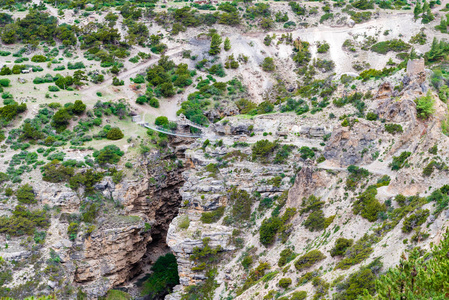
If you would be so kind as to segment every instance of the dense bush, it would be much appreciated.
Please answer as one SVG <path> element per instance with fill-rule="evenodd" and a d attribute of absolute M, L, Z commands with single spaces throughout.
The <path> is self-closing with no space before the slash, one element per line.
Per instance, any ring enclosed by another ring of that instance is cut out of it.
<path fill-rule="evenodd" d="M 386 131 L 391 134 L 402 133 L 403 131 L 403 129 L 401 125 L 399 124 L 386 124 L 384 125 L 385 131 Z"/>
<path fill-rule="evenodd" d="M 289 287 L 291 285 L 292 281 L 292 279 L 290 278 L 281 278 L 279 281 L 279 286 L 285 289 Z"/>
<path fill-rule="evenodd" d="M 28 184 L 24 184 L 26 185 L 19 186 L 18 190 L 17 188 L 15 195 L 16 194 L 17 199 L 20 203 L 27 204 L 33 204 L 37 202 L 37 201 L 35 198 L 35 196 L 34 191 L 32 186 Z"/>
<path fill-rule="evenodd" d="M 353 239 L 338 238 L 335 243 L 334 247 L 330 250 L 330 253 L 332 257 L 344 255 L 347 249 L 353 245 Z"/>
<path fill-rule="evenodd" d="M 339 268 L 344 270 L 348 269 L 352 266 L 357 264 L 363 261 L 368 258 L 373 251 L 373 247 L 372 249 L 371 245 L 379 240 L 373 235 L 369 235 L 365 234 L 362 238 L 355 242 L 355 244 L 348 248 L 345 252 L 345 258 L 338 262 L 336 266 L 337 270 Z"/>
<path fill-rule="evenodd" d="M 419 118 L 423 119 L 427 119 L 435 112 L 434 103 L 435 102 L 431 93 L 429 89 L 426 96 L 423 96 L 415 100 L 416 104 L 417 114 Z"/>
<path fill-rule="evenodd" d="M 392 161 L 389 166 L 391 167 L 391 170 L 395 170 L 396 171 L 400 169 L 406 165 L 407 163 L 407 158 L 411 156 L 411 152 L 408 152 L 404 151 L 398 156 L 394 156 Z"/>
<path fill-rule="evenodd" d="M 86 109 L 86 105 L 80 100 L 76 100 L 73 105 L 72 110 L 73 113 L 77 115 L 80 115 L 84 113 Z"/>
<path fill-rule="evenodd" d="M 280 257 L 278 261 L 278 266 L 281 267 L 282 267 L 291 261 L 297 256 L 296 253 L 294 253 L 292 249 L 288 248 L 285 249 L 280 252 Z"/>
<path fill-rule="evenodd" d="M 155 121 L 155 125 L 162 126 L 168 125 L 169 122 L 167 117 L 163 116 L 158 116 L 160 117 L 157 117 Z"/>
<path fill-rule="evenodd" d="M 200 219 L 202 222 L 208 224 L 217 222 L 223 215 L 224 213 L 225 208 L 223 205 L 215 210 L 210 212 L 203 212 Z"/>
<path fill-rule="evenodd" d="M 309 268 L 313 265 L 322 260 L 326 258 L 327 257 L 318 250 L 312 250 L 297 259 L 294 264 L 296 269 L 299 271 Z"/>
<path fill-rule="evenodd" d="M 93 158 L 94 157 L 96 162 L 101 165 L 110 164 L 117 164 L 120 160 L 121 156 L 123 156 L 124 152 L 120 150 L 120 148 L 114 145 L 108 145 L 103 148 L 103 149 L 95 151 L 93 154 Z"/>
<path fill-rule="evenodd" d="M 249 193 L 244 190 L 239 190 L 234 188 L 230 191 L 229 198 L 229 202 L 232 206 L 231 213 L 232 219 L 238 224 L 243 224 L 241 223 L 250 219 L 251 213 L 251 208 L 253 200 Z"/>
<path fill-rule="evenodd" d="M 113 127 L 108 131 L 107 136 L 106 134 L 107 139 L 112 140 L 118 140 L 123 138 L 124 136 L 123 132 L 117 127 Z"/>
<path fill-rule="evenodd" d="M 25 206 L 18 205 L 12 212 L 12 215 L 8 217 L 6 216 L 0 216 L 0 233 L 5 233 L 12 236 L 31 235 L 35 232 L 37 228 L 45 229 L 49 227 L 50 223 L 49 217 L 44 210 L 29 211 Z"/>
<path fill-rule="evenodd" d="M 379 217 L 379 213 L 387 211 L 385 204 L 382 204 L 375 198 L 377 194 L 377 190 L 376 186 L 369 186 L 366 190 L 357 197 L 357 200 L 353 204 L 353 210 L 354 214 L 361 214 L 362 217 L 372 222 L 376 221 Z"/>
<path fill-rule="evenodd" d="M 384 299 L 399 299 L 405 295 L 410 295 L 415 299 L 443 299 L 447 298 L 446 283 L 446 279 L 449 275 L 449 269 L 446 265 L 447 261 L 447 254 L 449 251 L 449 242 L 448 233 L 445 233 L 440 245 L 431 247 L 431 251 L 427 253 L 418 247 L 415 248 L 409 252 L 408 257 L 404 254 L 398 266 L 391 268 L 383 275 L 378 279 L 375 286 L 377 295 L 373 296 L 366 295 L 362 296 L 364 300 Z"/>
<path fill-rule="evenodd" d="M 415 213 L 404 219 L 402 230 L 402 232 L 407 233 L 411 232 L 414 228 L 419 226 L 426 222 L 427 218 L 428 217 L 430 213 L 428 209 L 422 210 L 424 209 L 420 209 L 415 212 Z"/>
<path fill-rule="evenodd" d="M 43 180 L 46 181 L 54 183 L 62 182 L 67 181 L 74 175 L 74 169 L 71 167 L 66 167 L 62 165 L 59 161 L 60 160 L 53 160 L 42 167 L 43 175 Z"/>
<path fill-rule="evenodd" d="M 171 253 L 159 257 L 151 268 L 152 274 L 144 281 L 141 295 L 154 299 L 163 296 L 166 294 L 171 292 L 174 286 L 180 283 L 179 282 L 178 267 L 176 257 Z"/>
<path fill-rule="evenodd" d="M 263 163 L 267 163 L 271 154 L 272 154 L 277 146 L 277 141 L 271 142 L 269 140 L 263 139 L 265 140 L 260 140 L 255 143 L 252 148 L 252 159 L 255 160 L 259 160 Z"/>
<path fill-rule="evenodd" d="M 61 108 L 53 115 L 51 125 L 55 128 L 58 133 L 60 133 L 66 129 L 69 124 L 69 122 L 71 118 L 71 116 L 66 108 Z"/>
<path fill-rule="evenodd" d="M 261 66 L 263 70 L 267 72 L 271 72 L 275 70 L 275 67 L 273 58 L 269 57 L 266 57 L 262 63 Z"/>

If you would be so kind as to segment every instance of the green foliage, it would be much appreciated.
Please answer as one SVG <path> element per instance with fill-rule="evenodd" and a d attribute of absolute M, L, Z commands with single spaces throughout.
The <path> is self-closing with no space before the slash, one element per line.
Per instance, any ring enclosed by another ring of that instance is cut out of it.
<path fill-rule="evenodd" d="M 93 187 L 96 183 L 100 182 L 104 175 L 104 174 L 100 172 L 96 172 L 91 169 L 87 169 L 86 171 L 77 173 L 69 179 L 69 187 L 75 190 L 82 186 L 84 186 L 85 190 L 86 193 L 90 193 L 93 192 Z"/>
<path fill-rule="evenodd" d="M 374 261 L 367 266 L 360 268 L 360 270 L 352 274 L 343 282 L 337 284 L 337 290 L 340 292 L 335 296 L 335 300 L 352 300 L 359 299 L 359 296 L 365 293 L 372 295 L 376 292 L 375 284 L 376 276 L 379 272 L 382 266 L 382 264 L 378 257 Z"/>
<path fill-rule="evenodd" d="M 313 150 L 306 146 L 302 146 L 299 150 L 301 158 L 305 160 L 308 159 L 313 159 L 315 156 L 315 152 Z"/>
<path fill-rule="evenodd" d="M 369 186 L 365 191 L 358 196 L 356 201 L 353 204 L 353 210 L 354 214 L 361 214 L 361 216 L 371 222 L 377 221 L 379 213 L 387 211 L 385 204 L 382 204 L 375 198 L 377 194 L 377 190 L 376 186 Z"/>
<path fill-rule="evenodd" d="M 110 164 L 117 164 L 120 160 L 121 156 L 123 156 L 124 152 L 120 150 L 120 148 L 114 145 L 110 145 L 106 146 L 102 149 L 98 151 L 94 151 L 93 156 L 94 157 L 96 162 L 101 165 Z"/>
<path fill-rule="evenodd" d="M 273 58 L 269 57 L 265 57 L 264 60 L 261 65 L 262 69 L 267 72 L 271 72 L 275 70 L 275 66 Z"/>
<path fill-rule="evenodd" d="M 222 206 L 211 212 L 203 212 L 200 219 L 202 222 L 208 224 L 217 222 L 223 215 L 226 207 Z"/>
<path fill-rule="evenodd" d="M 58 133 L 60 133 L 66 129 L 69 124 L 69 122 L 71 118 L 71 116 L 66 108 L 61 108 L 53 115 L 51 125 L 55 128 Z"/>
<path fill-rule="evenodd" d="M 232 220 L 237 224 L 243 224 L 241 223 L 250 219 L 251 213 L 251 208 L 253 201 L 252 197 L 244 190 L 237 190 L 235 187 L 231 189 L 229 196 L 229 202 L 232 206 L 231 212 Z"/>
<path fill-rule="evenodd" d="M 365 293 L 361 298 L 362 300 L 383 299 L 446 299 L 448 291 L 446 284 L 446 279 L 449 275 L 449 262 L 446 255 L 449 251 L 449 235 L 446 231 L 443 238 L 438 246 L 432 246 L 431 251 L 427 253 L 418 247 L 415 248 L 409 252 L 408 257 L 404 254 L 398 266 L 390 269 L 376 281 L 376 294 L 372 296 Z"/>
<path fill-rule="evenodd" d="M 260 140 L 255 143 L 252 148 L 252 159 L 255 160 L 259 160 L 263 163 L 267 163 L 269 159 L 269 158 L 274 151 L 278 145 L 276 141 L 272 142 L 268 140 L 264 139 L 265 140 Z"/>
<path fill-rule="evenodd" d="M 288 248 L 285 249 L 280 252 L 280 257 L 278 261 L 278 266 L 281 267 L 282 267 L 294 259 L 297 255 L 298 254 L 294 253 L 292 249 Z"/>
<path fill-rule="evenodd" d="M 426 96 L 423 96 L 415 100 L 417 110 L 417 114 L 419 118 L 423 119 L 427 119 L 435 112 L 434 103 L 434 99 L 429 89 Z"/>
<path fill-rule="evenodd" d="M 70 223 L 67 229 L 67 233 L 69 237 L 70 240 L 74 241 L 76 238 L 77 234 L 79 230 L 79 224 L 74 222 Z"/>
<path fill-rule="evenodd" d="M 35 196 L 34 191 L 32 186 L 28 184 L 24 184 L 26 185 L 19 186 L 15 193 L 18 201 L 20 202 L 18 203 L 29 204 L 33 204 L 37 203 L 37 200 L 35 198 Z"/>
<path fill-rule="evenodd" d="M 186 215 L 184 215 L 180 217 L 178 223 L 178 227 L 182 229 L 187 229 L 189 227 L 190 223 L 189 217 Z"/>
<path fill-rule="evenodd" d="M 280 217 L 277 215 L 273 215 L 272 217 L 264 219 L 261 225 L 259 233 L 259 239 L 262 244 L 266 246 L 273 244 L 278 233 L 282 233 L 282 239 L 284 243 L 288 237 L 289 232 L 288 232 L 291 226 L 287 225 L 287 224 L 294 215 L 296 213 L 296 209 L 292 208 L 287 208 L 284 214 Z"/>
<path fill-rule="evenodd" d="M 106 299 L 104 300 L 131 300 L 132 298 L 130 295 L 123 291 L 117 290 L 109 290 L 106 295 Z"/>
<path fill-rule="evenodd" d="M 431 48 L 428 52 L 426 52 L 424 56 L 426 60 L 426 61 L 431 63 L 447 59 L 448 55 L 449 47 L 449 43 L 442 39 L 439 43 L 435 36 L 435 38 L 432 43 Z"/>
<path fill-rule="evenodd" d="M 33 235 L 35 230 L 38 228 L 47 229 L 50 224 L 49 216 L 47 214 L 44 210 L 40 210 L 30 211 L 24 206 L 19 205 L 12 211 L 12 215 L 8 217 L 6 216 L 0 216 L 0 233 L 4 233 L 8 234 L 12 236 Z"/>
<path fill-rule="evenodd" d="M 160 117 L 157 117 L 155 121 L 155 125 L 162 126 L 168 125 L 169 122 L 167 117 L 163 116 L 158 116 Z"/>
<path fill-rule="evenodd" d="M 384 125 L 385 131 L 386 131 L 391 134 L 402 133 L 403 131 L 403 129 L 401 125 L 399 124 L 386 124 Z"/>
<path fill-rule="evenodd" d="M 305 300 L 307 297 L 307 292 L 305 291 L 296 291 L 292 293 L 291 296 L 290 300 Z M 293 2 L 288 2 L 291 3 Z"/>
<path fill-rule="evenodd" d="M 335 243 L 334 247 L 330 250 L 330 253 L 332 257 L 339 256 L 341 256 L 345 254 L 347 249 L 353 245 L 353 239 L 338 238 Z"/>
<path fill-rule="evenodd" d="M 85 104 L 80 100 L 76 100 L 72 108 L 72 112 L 77 115 L 80 115 L 84 113 L 86 109 L 86 104 Z"/>
<path fill-rule="evenodd" d="M 74 169 L 71 167 L 66 167 L 61 164 L 58 160 L 52 160 L 52 161 L 48 163 L 42 167 L 43 175 L 43 180 L 46 181 L 54 183 L 62 182 L 67 181 L 74 175 Z"/>
<path fill-rule="evenodd" d="M 165 255 L 159 257 L 151 268 L 152 274 L 143 282 L 142 296 L 146 296 L 153 299 L 158 297 L 162 297 L 168 293 L 172 292 L 173 287 L 180 283 L 179 282 L 178 267 L 176 257 L 172 253 L 168 253 Z"/>
<path fill-rule="evenodd" d="M 396 171 L 400 169 L 406 165 L 407 163 L 407 158 L 411 156 L 411 152 L 409 152 L 403 151 L 398 157 L 394 156 L 392 161 L 390 165 L 389 165 L 391 169 Z"/>
<path fill-rule="evenodd" d="M 215 33 L 212 35 L 211 42 L 209 52 L 210 55 L 216 55 L 220 53 L 221 51 L 220 44 L 221 46 L 222 40 L 222 39 L 220 35 Z"/>
<path fill-rule="evenodd" d="M 124 136 L 123 132 L 117 127 L 112 127 L 108 132 L 106 137 L 110 140 L 118 140 L 123 138 Z"/>
<path fill-rule="evenodd" d="M 296 269 L 299 271 L 309 268 L 318 262 L 326 258 L 327 257 L 318 250 L 312 250 L 297 259 L 294 264 Z"/>
<path fill-rule="evenodd" d="M 362 238 L 357 241 L 350 247 L 346 249 L 344 257 L 341 261 L 337 263 L 336 268 L 344 270 L 348 269 L 352 266 L 358 264 L 368 258 L 371 253 L 373 252 L 373 248 L 371 246 L 373 243 L 378 241 L 378 238 L 373 235 L 369 235 L 365 234 Z"/>
<path fill-rule="evenodd" d="M 281 278 L 278 283 L 280 287 L 285 289 L 288 288 L 291 284 L 292 283 L 292 279 L 290 278 Z"/>
<path fill-rule="evenodd" d="M 420 209 L 415 212 L 415 213 L 404 219 L 402 230 L 402 232 L 406 233 L 410 233 L 414 228 L 421 225 L 426 222 L 427 218 L 428 217 L 430 213 L 428 209 L 422 210 L 424 209 Z"/>
<path fill-rule="evenodd" d="M 354 190 L 361 181 L 366 178 L 370 175 L 369 171 L 363 168 L 360 168 L 356 166 L 352 165 L 349 165 L 347 169 L 349 173 L 349 176 L 347 177 L 346 184 L 346 188 L 350 190 Z"/>

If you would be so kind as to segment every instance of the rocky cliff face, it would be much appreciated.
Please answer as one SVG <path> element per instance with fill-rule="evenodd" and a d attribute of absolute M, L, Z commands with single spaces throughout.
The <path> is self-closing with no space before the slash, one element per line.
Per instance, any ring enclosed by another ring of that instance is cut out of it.
<path fill-rule="evenodd" d="M 181 292 L 202 290 L 212 275 L 207 271 L 216 267 L 213 277 L 218 287 L 209 292 L 208 297 L 215 299 L 230 297 L 238 299 L 272 299 L 273 295 L 290 297 L 295 290 L 307 291 L 309 295 L 343 293 L 340 288 L 313 285 L 310 279 L 317 276 L 326 283 L 341 281 L 381 256 L 384 268 L 395 265 L 404 250 L 416 245 L 427 248 L 429 243 L 440 238 L 440 227 L 447 225 L 446 212 L 434 215 L 432 203 L 421 202 L 419 209 L 429 209 L 431 215 L 424 221 L 429 239 L 421 239 L 421 227 L 415 229 L 418 239 L 402 229 L 404 216 L 409 216 L 418 207 L 408 208 L 411 212 L 392 222 L 391 215 L 398 214 L 401 206 L 395 201 L 397 194 L 426 196 L 430 186 L 439 188 L 443 185 L 446 159 L 449 144 L 438 125 L 447 110 L 441 102 L 435 102 L 436 112 L 429 120 L 422 120 L 417 117 L 415 100 L 425 94 L 429 87 L 420 76 L 408 77 L 403 74 L 378 85 L 373 98 L 366 100 L 368 109 L 377 114 L 379 119 L 373 121 L 347 116 L 349 108 L 334 113 L 349 119 L 348 126 L 342 126 L 342 120 L 334 119 L 321 124 L 319 118 L 303 119 L 290 114 L 257 116 L 250 119 L 230 118 L 213 126 L 214 134 L 195 143 L 186 152 L 186 159 L 192 168 L 183 174 L 185 183 L 180 190 L 182 202 L 179 214 L 168 227 L 167 243 L 178 259 L 181 282 L 174 293 L 165 298 L 171 300 L 180 299 Z M 276 144 L 278 149 L 288 145 L 295 149 L 287 154 L 288 160 L 274 164 L 279 150 L 267 150 L 269 159 L 262 161 L 253 156 L 255 143 L 263 139 Z M 352 260 L 351 253 L 358 253 L 355 248 L 346 253 L 350 258 L 328 255 L 339 237 L 349 239 L 367 251 L 362 261 Z M 368 189 L 383 212 L 370 220 L 354 208 Z M 313 266 L 302 269 L 295 265 L 296 257 L 306 254 L 311 250 L 319 250 L 324 257 Z M 251 196 L 248 204 L 239 193 L 239 204 L 247 203 L 248 219 L 236 219 L 235 190 L 245 191 Z M 278 226 L 270 243 L 262 242 L 262 226 L 275 220 L 285 222 Z M 392 163 L 404 152 L 411 153 L 399 170 L 393 170 Z M 433 175 L 423 175 L 423 169 L 432 160 L 436 166 Z M 320 201 L 312 217 L 307 202 L 314 197 Z M 292 287 L 280 288 L 280 278 L 292 279 Z M 281 265 L 281 257 L 289 252 L 292 257 Z M 384 124 L 392 124 L 401 129 L 396 132 L 389 129 Z M 429 148 L 436 149 L 437 144 L 438 154 L 429 154 Z M 314 157 L 307 157 L 311 154 L 304 148 L 313 149 Z M 208 263 L 202 264 L 201 255 L 205 255 Z M 396 84 L 402 84 L 403 89 L 395 89 Z M 354 165 L 365 171 L 356 171 Z M 195 289 L 185 289 L 194 284 Z M 349 264 L 342 268 L 342 261 Z"/>

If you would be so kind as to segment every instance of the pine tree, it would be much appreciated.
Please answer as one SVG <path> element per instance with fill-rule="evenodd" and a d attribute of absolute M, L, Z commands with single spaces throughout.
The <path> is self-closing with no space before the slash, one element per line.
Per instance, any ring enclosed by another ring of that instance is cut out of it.
<path fill-rule="evenodd" d="M 224 50 L 227 51 L 231 49 L 231 44 L 229 38 L 227 37 L 224 42 Z"/>
<path fill-rule="evenodd" d="M 211 55 L 215 55 L 219 54 L 221 50 L 220 48 L 221 42 L 222 44 L 222 39 L 219 34 L 214 33 L 212 36 L 209 53 Z"/>
<path fill-rule="evenodd" d="M 414 9 L 414 16 L 415 20 L 419 18 L 419 16 L 422 12 L 423 11 L 421 5 L 421 4 L 418 0 Z"/>

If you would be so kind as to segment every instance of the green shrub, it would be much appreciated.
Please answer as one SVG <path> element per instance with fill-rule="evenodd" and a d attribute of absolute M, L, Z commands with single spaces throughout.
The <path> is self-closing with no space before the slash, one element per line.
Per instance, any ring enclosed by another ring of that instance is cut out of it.
<path fill-rule="evenodd" d="M 318 250 L 312 250 L 297 259 L 294 264 L 296 269 L 299 271 L 309 268 L 313 265 L 322 260 L 326 258 L 327 257 Z"/>
<path fill-rule="evenodd" d="M 402 133 L 403 131 L 403 129 L 401 125 L 399 124 L 386 124 L 384 125 L 385 131 L 386 131 L 391 134 Z"/>
<path fill-rule="evenodd" d="M 211 212 L 203 212 L 200 219 L 202 222 L 208 224 L 217 222 L 223 215 L 226 207 L 222 206 Z"/>
<path fill-rule="evenodd" d="M 96 162 L 101 165 L 110 164 L 117 164 L 120 160 L 121 156 L 123 156 L 124 152 L 120 150 L 120 148 L 114 145 L 109 145 L 107 146 L 106 146 L 101 150 L 94 151 L 93 156 L 94 157 Z"/>
<path fill-rule="evenodd" d="M 136 103 L 142 105 L 148 102 L 148 98 L 145 96 L 140 96 L 136 99 Z"/>
<path fill-rule="evenodd" d="M 344 255 L 347 249 L 353 245 L 353 239 L 338 238 L 335 243 L 334 247 L 330 250 L 330 253 L 332 257 Z"/>
<path fill-rule="evenodd" d="M 9 87 L 10 84 L 10 80 L 6 78 L 2 78 L 1 80 L 0 78 L 0 86 L 3 87 Z"/>
<path fill-rule="evenodd" d="M 45 229 L 49 227 L 50 223 L 49 217 L 45 211 L 41 210 L 29 211 L 25 206 L 17 205 L 12 213 L 10 217 L 4 216 L 0 216 L 0 233 L 5 233 L 12 236 L 33 235 L 37 228 L 41 228 Z"/>
<path fill-rule="evenodd" d="M 47 60 L 47 58 L 43 55 L 34 55 L 31 59 L 32 62 L 46 62 Z"/>
<path fill-rule="evenodd" d="M 50 182 L 55 183 L 66 181 L 70 179 L 74 174 L 74 169 L 71 167 L 66 167 L 61 164 L 60 164 L 59 160 L 52 160 L 52 161 L 48 163 L 42 167 L 43 175 L 43 180 L 46 181 Z"/>
<path fill-rule="evenodd" d="M 252 197 L 244 190 L 238 190 L 234 188 L 230 191 L 229 198 L 229 202 L 232 206 L 231 213 L 232 219 L 237 223 L 235 224 L 240 224 L 244 221 L 250 220 L 251 212 L 251 208 L 253 201 Z"/>
<path fill-rule="evenodd" d="M 433 173 L 434 169 L 434 167 L 436 163 L 433 159 L 429 164 L 426 165 L 426 167 L 424 167 L 423 172 L 423 176 L 429 177 L 427 176 L 429 176 Z"/>
<path fill-rule="evenodd" d="M 130 295 L 123 291 L 117 290 L 109 290 L 106 295 L 106 299 L 104 300 L 131 300 L 132 298 Z"/>
<path fill-rule="evenodd" d="M 296 209 L 288 208 L 282 217 L 275 215 L 269 218 L 264 219 L 261 225 L 259 233 L 259 240 L 264 246 L 268 246 L 274 243 L 276 236 L 279 232 L 284 233 L 289 227 L 285 225 L 296 212 Z"/>
<path fill-rule="evenodd" d="M 377 220 L 380 212 L 386 212 L 386 208 L 385 204 L 382 204 L 375 198 L 377 194 L 377 188 L 374 186 L 369 186 L 365 191 L 358 196 L 356 201 L 353 204 L 353 210 L 354 214 L 361 214 L 361 216 L 371 222 L 373 222 Z"/>
<path fill-rule="evenodd" d="M 305 300 L 307 297 L 307 292 L 305 291 L 296 291 L 298 292 L 293 292 L 291 295 L 291 296 L 290 300 Z M 291 1 L 290 3 L 292 3 Z"/>
<path fill-rule="evenodd" d="M 372 112 L 368 112 L 366 115 L 366 119 L 370 121 L 374 121 L 378 119 L 378 115 L 376 113 Z"/>
<path fill-rule="evenodd" d="M 301 158 L 305 160 L 308 159 L 313 159 L 315 156 L 315 152 L 313 150 L 306 146 L 302 146 L 299 150 L 300 154 L 301 154 Z"/>
<path fill-rule="evenodd" d="M 435 112 L 434 103 L 435 102 L 431 93 L 429 89 L 426 96 L 423 96 L 415 100 L 417 110 L 417 114 L 419 118 L 423 119 L 427 119 Z"/>
<path fill-rule="evenodd" d="M 263 70 L 267 72 L 271 72 L 275 70 L 275 67 L 273 58 L 269 57 L 266 57 L 262 63 L 261 66 Z"/>
<path fill-rule="evenodd" d="M 168 125 L 169 123 L 168 118 L 164 116 L 160 116 L 158 117 L 157 117 L 155 121 L 155 125 L 161 126 Z"/>
<path fill-rule="evenodd" d="M 279 281 L 279 285 L 280 287 L 285 289 L 289 287 L 290 286 L 292 282 L 291 278 L 281 278 Z"/>
<path fill-rule="evenodd" d="M 61 90 L 56 86 L 48 86 L 48 90 L 51 92 L 57 92 Z"/>
<path fill-rule="evenodd" d="M 374 44 L 371 48 L 372 51 L 381 54 L 385 54 L 390 51 L 399 52 L 403 52 L 409 50 L 411 46 L 403 41 L 399 39 L 395 39 L 387 41 L 381 42 Z"/>
<path fill-rule="evenodd" d="M 283 266 L 291 261 L 297 256 L 296 253 L 294 253 L 292 249 L 288 248 L 285 249 L 280 252 L 280 257 L 278 261 L 278 265 L 279 267 L 283 267 Z"/>
<path fill-rule="evenodd" d="M 76 239 L 77 234 L 79 230 L 79 224 L 74 222 L 73 222 L 68 225 L 67 233 L 68 235 L 70 240 L 73 241 Z"/>
<path fill-rule="evenodd" d="M 267 163 L 269 159 L 269 157 L 274 151 L 277 146 L 277 141 L 271 142 L 269 140 L 263 139 L 265 140 L 260 140 L 255 143 L 252 148 L 252 159 L 255 160 L 259 160 L 263 163 Z"/>
<path fill-rule="evenodd" d="M 34 191 L 32 186 L 28 184 L 24 184 L 26 185 L 19 186 L 18 190 L 17 188 L 15 195 L 16 194 L 17 199 L 20 203 L 27 204 L 33 204 L 37 203 L 37 199 L 36 201 L 35 196 Z"/>
<path fill-rule="evenodd" d="M 112 127 L 108 132 L 106 136 L 108 140 L 118 140 L 123 138 L 124 136 L 124 135 L 120 129 L 121 128 L 116 127 Z"/>
<path fill-rule="evenodd" d="M 420 209 L 415 212 L 415 213 L 404 219 L 402 230 L 402 232 L 407 233 L 411 232 L 414 228 L 419 226 L 426 222 L 427 218 L 428 217 L 430 213 L 428 209 L 422 210 L 424 209 Z"/>
<path fill-rule="evenodd" d="M 350 190 L 355 190 L 355 189 L 360 182 L 365 178 L 366 178 L 370 175 L 369 171 L 363 168 L 360 168 L 356 166 L 352 165 L 349 165 L 347 169 L 349 173 L 349 176 L 347 177 L 346 184 L 346 188 Z"/>
<path fill-rule="evenodd" d="M 85 104 L 80 100 L 76 100 L 72 108 L 72 112 L 77 115 L 80 115 L 84 113 L 86 109 L 86 104 Z"/>
<path fill-rule="evenodd" d="M 153 97 L 153 98 L 150 99 L 149 104 L 150 106 L 155 108 L 159 108 L 160 104 L 159 105 L 159 101 L 158 99 Z"/>
<path fill-rule="evenodd" d="M 186 215 L 184 215 L 180 217 L 178 223 L 178 227 L 182 229 L 187 229 L 189 227 L 190 223 L 189 217 Z"/>
<path fill-rule="evenodd" d="M 343 270 L 349 269 L 350 267 L 359 263 L 365 260 L 373 252 L 373 248 L 371 246 L 373 242 L 377 242 L 378 238 L 373 235 L 368 235 L 366 234 L 354 244 L 345 251 L 345 258 L 338 262 L 336 266 L 337 270 L 339 268 Z"/>
<path fill-rule="evenodd" d="M 407 158 L 411 156 L 411 152 L 408 152 L 404 151 L 398 157 L 394 156 L 392 161 L 389 166 L 391 167 L 391 170 L 395 170 L 396 171 L 400 169 L 405 166 L 407 162 Z"/>
<path fill-rule="evenodd" d="M 146 296 L 151 299 L 158 299 L 171 292 L 174 286 L 180 283 L 179 282 L 178 267 L 176 257 L 171 253 L 159 257 L 151 268 L 152 273 L 150 275 L 143 284 L 143 288 L 141 294 L 142 296 Z"/>

